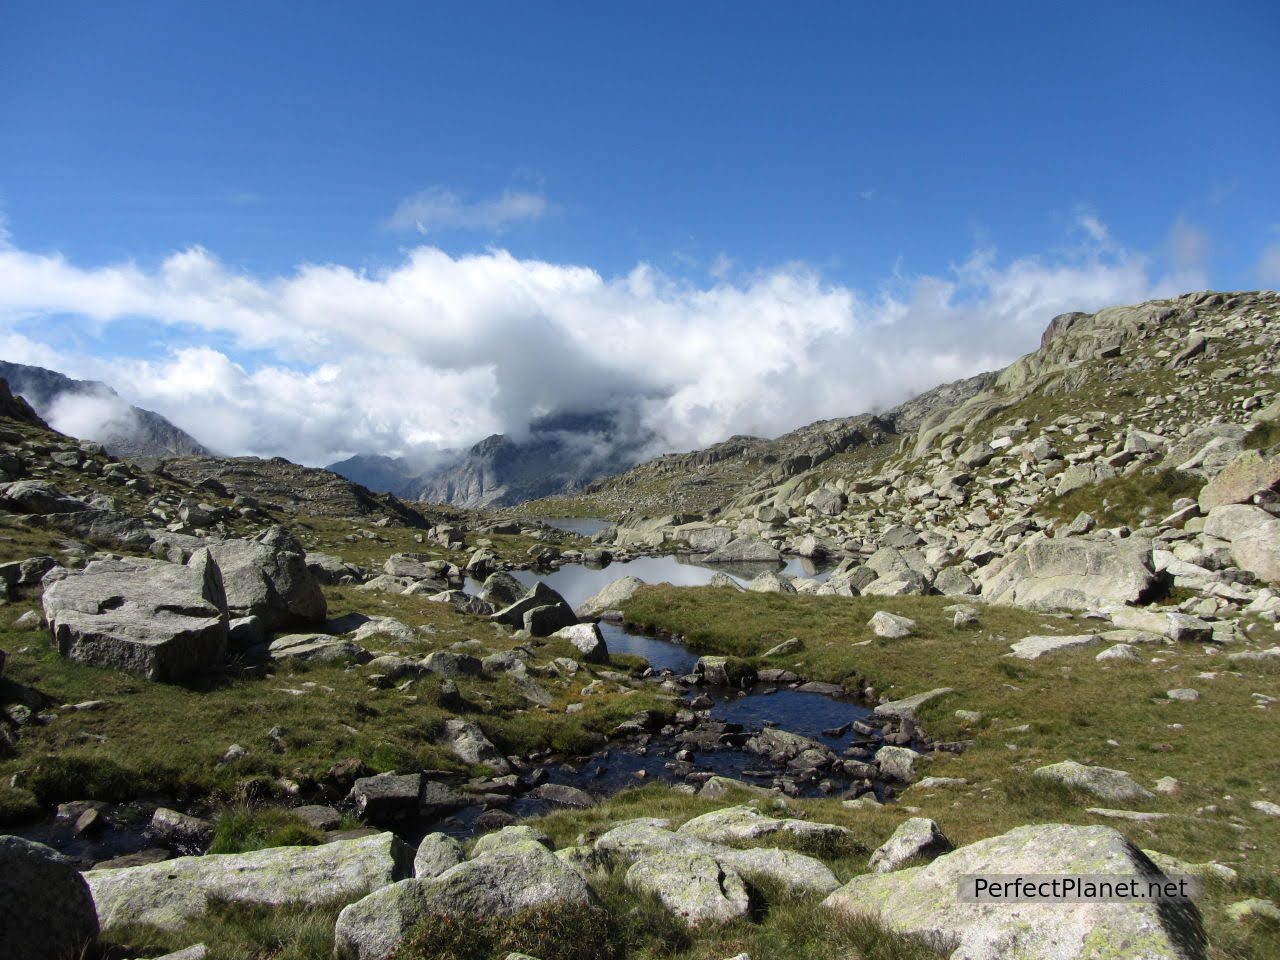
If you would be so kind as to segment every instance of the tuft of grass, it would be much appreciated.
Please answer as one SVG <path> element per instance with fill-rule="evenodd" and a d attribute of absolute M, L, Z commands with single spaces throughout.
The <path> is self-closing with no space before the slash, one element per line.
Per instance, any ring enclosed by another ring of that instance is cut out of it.
<path fill-rule="evenodd" d="M 318 845 L 326 840 L 324 833 L 307 824 L 285 808 L 271 807 L 256 809 L 246 806 L 236 806 L 225 810 L 216 817 L 214 837 L 209 853 L 240 853 L 273 847 Z"/>
<path fill-rule="evenodd" d="M 344 904 L 338 903 L 317 907 L 246 906 L 213 901 L 204 915 L 176 932 L 143 926 L 116 927 L 104 932 L 98 941 L 101 960 L 118 960 L 143 956 L 157 956 L 203 942 L 208 947 L 210 960 L 331 960 L 333 952 L 333 931 L 337 916 Z"/>
<path fill-rule="evenodd" d="M 1280 446 L 1280 421 L 1272 420 L 1270 421 L 1261 421 L 1254 424 L 1243 440 L 1245 448 L 1261 451 L 1271 451 Z"/>
<path fill-rule="evenodd" d="M 1089 513 L 1102 526 L 1126 525 L 1135 527 L 1154 522 L 1171 513 L 1173 502 L 1184 497 L 1196 498 L 1205 480 L 1196 475 L 1172 469 L 1154 471 L 1143 470 L 1079 488 L 1061 496 L 1053 495 L 1044 501 L 1039 510 L 1046 516 L 1068 522 L 1081 512 Z"/>
<path fill-rule="evenodd" d="M 35 794 L 26 789 L 12 786 L 6 782 L 0 782 L 0 827 L 15 824 L 38 817 L 43 810 Z"/>
<path fill-rule="evenodd" d="M 624 956 L 612 916 L 599 906 L 551 904 L 505 916 L 477 917 L 443 913 L 429 915 L 392 954 L 394 960 L 487 960 L 514 952 L 524 953 L 545 960 L 615 960 Z"/>

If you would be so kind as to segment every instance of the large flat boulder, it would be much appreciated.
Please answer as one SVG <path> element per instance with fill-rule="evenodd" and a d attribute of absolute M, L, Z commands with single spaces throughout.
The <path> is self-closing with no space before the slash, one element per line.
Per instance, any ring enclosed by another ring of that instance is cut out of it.
<path fill-rule="evenodd" d="M 57 569 L 46 575 L 42 606 L 55 644 L 62 655 L 85 664 L 131 672 L 157 681 L 176 681 L 206 673 L 224 657 L 228 638 L 228 616 L 219 570 L 207 550 L 199 550 L 184 564 L 133 558 L 92 561 L 81 571 Z"/>
<path fill-rule="evenodd" d="M 1109 876 L 1164 880 L 1162 872 L 1118 831 L 1107 827 L 1045 824 L 1021 827 L 944 855 L 925 866 L 858 876 L 824 901 L 827 908 L 876 918 L 892 932 L 919 937 L 953 951 L 950 956 L 967 960 L 1099 960 L 1105 956 L 1135 960 L 1205 960 L 1206 942 L 1198 909 L 1188 900 L 1101 902 L 970 902 L 957 895 L 972 876 Z"/>
<path fill-rule="evenodd" d="M 99 922 L 89 887 L 76 869 L 64 861 L 50 848 L 14 836 L 0 836 L 0 951 L 7 960 L 59 960 L 87 955 L 99 932 Z"/>
<path fill-rule="evenodd" d="M 327 615 L 325 599 L 319 583 L 308 566 L 305 549 L 286 529 L 277 526 L 269 529 L 253 540 L 234 539 L 210 542 L 209 549 L 222 572 L 228 608 L 233 617 L 257 616 L 269 632 L 324 623 Z"/>
<path fill-rule="evenodd" d="M 247 853 L 182 857 L 140 867 L 85 872 L 103 928 L 133 924 L 147 924 L 174 931 L 204 913 L 212 900 L 248 905 L 277 906 L 321 906 L 337 901 L 353 902 L 412 873 L 413 851 L 391 833 L 383 833 L 315 846 L 270 848 Z"/>
<path fill-rule="evenodd" d="M 1125 771 L 1098 766 L 1081 764 L 1076 761 L 1069 760 L 1037 768 L 1033 773 L 1033 777 L 1046 781 L 1058 783 L 1071 789 L 1084 791 L 1105 800 L 1113 802 L 1125 802 L 1151 798 L 1153 794 L 1142 787 Z"/>
<path fill-rule="evenodd" d="M 1143 539 L 1113 540 L 1091 540 L 1078 537 L 1031 539 L 1005 558 L 983 569 L 982 595 L 990 602 L 1039 609 L 1087 609 L 1105 605 L 1138 603 L 1154 590 L 1158 581 L 1152 565 L 1151 542 Z"/>

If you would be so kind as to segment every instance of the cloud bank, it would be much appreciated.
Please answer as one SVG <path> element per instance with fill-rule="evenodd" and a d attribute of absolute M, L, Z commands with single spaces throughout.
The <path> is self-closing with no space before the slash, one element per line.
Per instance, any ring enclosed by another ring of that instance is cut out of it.
<path fill-rule="evenodd" d="M 1080 243 L 1049 255 L 1002 259 L 993 248 L 977 249 L 942 276 L 895 277 L 884 289 L 870 294 L 830 281 L 803 263 L 746 273 L 721 270 L 701 284 L 679 279 L 643 263 L 622 276 L 606 277 L 585 266 L 520 259 L 501 249 L 463 257 L 420 245 L 387 269 L 363 272 L 338 264 L 303 265 L 286 275 L 260 278 L 232 268 L 201 247 L 177 252 L 152 269 L 129 263 L 84 268 L 57 256 L 0 245 L 0 349 L 6 357 L 108 382 L 134 404 L 157 410 L 213 449 L 324 464 L 357 453 L 400 455 L 465 446 L 492 432 L 524 435 L 531 419 L 555 411 L 625 410 L 629 420 L 659 437 L 650 453 L 689 449 L 739 433 L 776 435 L 810 421 L 884 408 L 940 383 L 1003 365 L 1034 346 L 1051 316 L 1203 288 L 1206 279 L 1193 269 L 1157 278 L 1147 257 L 1118 246 L 1094 217 L 1079 224 Z M 77 346 L 50 333 L 57 330 L 74 329 Z M 137 346 L 116 337 L 127 331 Z"/>

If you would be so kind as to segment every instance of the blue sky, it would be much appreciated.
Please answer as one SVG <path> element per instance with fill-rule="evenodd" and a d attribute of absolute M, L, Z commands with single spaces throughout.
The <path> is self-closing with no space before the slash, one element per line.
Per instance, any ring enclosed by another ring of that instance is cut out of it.
<path fill-rule="evenodd" d="M 492 429 L 521 430 L 522 411 L 604 403 L 628 354 L 661 363 L 623 342 L 608 357 L 594 353 L 595 327 L 618 316 L 668 331 L 688 370 L 624 384 L 628 396 L 668 399 L 644 415 L 673 423 L 670 446 L 706 441 L 725 429 L 779 430 L 857 403 L 879 403 L 1030 349 L 1051 308 L 1100 306 L 1137 293 L 1173 293 L 1179 282 L 1236 290 L 1280 283 L 1280 4 L 1256 3 L 494 3 L 9 3 L 0 10 L 0 205 L 10 256 L 0 310 L 9 358 L 60 363 L 71 372 L 126 380 L 117 386 L 232 449 L 316 459 L 365 447 L 462 444 Z M 325 366 L 345 368 L 360 333 L 408 297 L 439 303 L 389 324 L 379 362 L 417 362 L 396 381 L 466 396 L 413 422 L 366 410 L 362 431 L 298 446 L 289 422 L 268 425 L 253 409 L 299 376 L 296 417 L 313 407 Z M 726 310 L 745 316 L 743 356 L 769 323 L 808 339 L 801 354 L 742 373 L 785 406 L 769 416 L 704 370 L 733 324 Z M 578 355 L 571 369 L 592 384 L 563 396 L 524 384 L 477 343 L 460 343 L 458 327 Z M 939 337 L 941 353 L 907 371 L 872 365 L 863 394 L 837 385 L 821 356 L 861 357 L 922 335 Z M 408 266 L 425 249 L 448 258 L 414 275 Z M 844 316 L 819 320 L 827 294 L 845 299 Z M 1011 286 L 1030 263 L 1045 273 L 1029 288 Z M 984 341 L 961 349 L 977 310 Z M 226 396 L 252 388 L 258 399 L 236 410 Z M 540 263 L 557 273 L 525 298 Z M 480 275 L 458 277 L 467 255 L 480 257 Z M 490 285 L 507 283 L 513 296 L 488 303 Z M 597 277 L 584 293 L 578 267 Z M 799 383 L 813 398 L 788 402 Z"/>

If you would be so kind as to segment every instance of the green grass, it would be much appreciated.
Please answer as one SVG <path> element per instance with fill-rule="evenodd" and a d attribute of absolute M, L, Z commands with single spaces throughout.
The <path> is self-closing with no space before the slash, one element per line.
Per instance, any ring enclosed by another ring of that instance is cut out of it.
<path fill-rule="evenodd" d="M 51 723 L 23 728 L 16 755 L 0 760 L 0 784 L 16 777 L 21 790 L 0 791 L 0 817 L 12 820 L 32 811 L 31 795 L 44 805 L 75 799 L 123 800 L 153 792 L 186 801 L 202 798 L 229 803 L 279 791 L 275 781 L 282 777 L 306 786 L 344 757 L 358 757 L 375 771 L 465 767 L 436 741 L 451 711 L 440 705 L 440 681 L 429 674 L 402 690 L 371 688 L 365 669 L 323 665 L 307 669 L 278 666 L 263 679 L 216 678 L 186 686 L 153 683 L 128 674 L 83 665 L 62 658 L 51 648 L 46 631 L 16 630 L 12 622 L 32 604 L 20 601 L 0 608 L 0 648 L 10 652 L 0 696 L 12 700 L 18 687 L 34 689 L 54 705 L 102 699 L 104 707 L 88 711 L 56 711 Z M 587 751 L 619 723 L 639 710 L 669 708 L 651 689 L 623 692 L 612 689 L 584 699 L 578 692 L 593 679 L 589 668 L 571 680 L 537 678 L 553 699 L 550 708 L 532 707 L 506 679 L 470 678 L 457 681 L 469 718 L 480 725 L 505 754 L 521 754 L 540 749 Z M 480 655 L 513 647 L 514 639 L 487 622 L 425 599 L 338 588 L 327 590 L 331 616 L 355 612 L 399 618 L 414 627 L 431 628 L 412 644 L 398 646 L 372 638 L 371 648 L 415 658 L 469 638 L 481 641 Z M 575 653 L 566 643 L 544 643 L 538 653 L 545 659 Z M 247 749 L 247 755 L 224 765 L 221 759 L 233 742 Z M 570 702 L 585 703 L 580 713 L 565 714 Z M 284 730 L 279 742 L 267 736 L 277 726 Z"/>
<path fill-rule="evenodd" d="M 1253 425 L 1244 439 L 1244 448 L 1262 451 L 1273 451 L 1280 446 L 1280 421 L 1261 421 Z"/>
<path fill-rule="evenodd" d="M 905 790 L 901 802 L 934 819 L 958 846 L 1029 823 L 1054 822 L 1110 825 L 1140 845 L 1195 863 L 1218 859 L 1241 872 L 1238 890 L 1210 890 L 1203 908 L 1217 958 L 1262 957 L 1280 954 L 1280 932 L 1261 922 L 1244 927 L 1225 918 L 1224 906 L 1247 895 L 1276 896 L 1274 877 L 1280 875 L 1280 823 L 1248 807 L 1252 799 L 1275 799 L 1275 784 L 1280 783 L 1280 729 L 1253 694 L 1280 698 L 1280 670 L 1260 666 L 1225 673 L 1223 657 L 1197 645 L 1140 646 L 1143 663 L 1110 664 L 1096 662 L 1097 646 L 1024 661 L 1005 659 L 1009 643 L 1029 634 L 1096 632 L 1097 622 L 980 605 L 980 630 L 957 631 L 943 608 L 955 601 L 939 597 L 845 599 L 654 586 L 642 589 L 623 608 L 630 623 L 683 635 L 698 650 L 754 657 L 786 637 L 799 636 L 806 648 L 778 663 L 809 677 L 841 682 L 861 677 L 891 699 L 946 685 L 956 691 L 919 711 L 925 732 L 939 739 L 973 739 L 973 746 L 962 754 L 935 753 L 924 768 L 925 775 L 965 778 L 967 786 Z M 1124 769 L 1149 788 L 1160 777 L 1172 776 L 1182 782 L 1178 794 L 1123 805 L 1174 815 L 1151 824 L 1113 821 L 1086 812 L 1089 806 L 1114 806 L 1033 780 L 1034 768 L 1066 759 Z M 813 819 L 851 826 L 859 843 L 873 850 L 905 814 L 898 809 L 850 811 L 829 800 L 797 804 Z M 891 641 L 874 638 L 865 623 L 878 608 L 917 620 L 916 636 Z M 647 804 L 696 816 L 688 801 L 644 797 L 638 802 L 615 797 L 623 815 L 638 816 Z M 1167 702 L 1162 692 L 1175 687 L 1193 687 L 1202 693 L 1198 703 Z M 979 711 L 983 720 L 970 728 L 953 715 L 957 709 Z M 1259 624 L 1259 644 L 1273 644 L 1271 624 Z M 547 818 L 557 835 L 567 835 L 575 825 Z"/>
<path fill-rule="evenodd" d="M 246 805 L 237 805 L 221 812 L 215 820 L 214 837 L 208 852 L 218 854 L 242 853 L 272 847 L 316 845 L 325 842 L 325 833 L 310 826 L 288 810 L 278 807 L 252 808 Z"/>
<path fill-rule="evenodd" d="M 123 960 L 127 958 L 159 956 L 198 943 L 208 946 L 210 960 L 331 960 L 333 951 L 333 928 L 343 903 L 319 907 L 257 907 L 214 902 L 206 914 L 179 931 L 169 931 L 148 927 L 120 927 L 105 931 L 100 941 L 102 960 Z"/>
<path fill-rule="evenodd" d="M 1117 477 L 1074 490 L 1062 496 L 1049 496 L 1041 505 L 1039 512 L 1046 516 L 1068 522 L 1081 512 L 1090 513 L 1100 526 L 1109 527 L 1124 525 L 1136 527 L 1157 522 L 1172 512 L 1172 503 L 1181 498 L 1196 498 L 1204 482 L 1202 477 L 1172 469 L 1142 471 Z"/>

